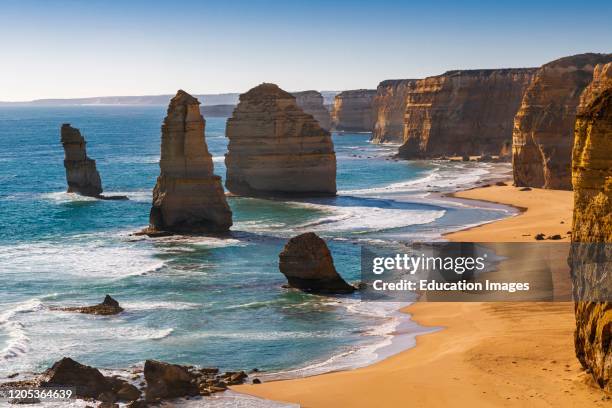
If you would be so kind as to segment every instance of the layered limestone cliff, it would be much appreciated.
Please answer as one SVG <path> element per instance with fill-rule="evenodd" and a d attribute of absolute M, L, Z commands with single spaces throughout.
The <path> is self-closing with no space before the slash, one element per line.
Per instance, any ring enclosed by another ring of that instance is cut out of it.
<path fill-rule="evenodd" d="M 519 107 L 523 93 L 535 71 L 532 67 L 522 69 L 491 69 L 450 71 L 438 76 L 430 77 L 416 81 L 415 86 L 408 90 L 404 123 L 404 142 L 399 151 L 399 156 L 403 158 L 427 158 L 443 156 L 500 155 L 508 151 L 507 145 L 511 142 L 513 119 Z"/>
<path fill-rule="evenodd" d="M 386 143 L 390 142 L 399 143 L 403 143 L 404 129 L 404 119 L 406 108 L 408 92 L 414 88 L 417 80 L 413 79 L 404 79 L 400 80 L 387 80 L 383 81 L 378 85 L 376 95 L 373 101 L 373 108 L 375 117 L 375 121 L 372 138 L 373 143 Z"/>
<path fill-rule="evenodd" d="M 240 101 L 231 118 L 227 120 L 226 135 L 229 140 L 225 161 L 227 169 L 226 186 L 229 191 L 235 194 L 249 196 L 323 196 L 336 194 L 336 158 L 330 133 L 322 128 L 312 115 L 307 114 L 297 105 L 295 97 L 274 84 L 264 83 L 241 95 Z"/>
<path fill-rule="evenodd" d="M 577 356 L 585 369 L 589 370 L 596 382 L 604 389 L 612 390 L 612 244 L 612 180 L 612 63 L 595 67 L 592 83 L 583 92 L 578 109 L 575 126 L 575 137 L 572 155 L 572 180 L 574 191 L 573 241 L 571 258 L 574 287 L 576 323 L 575 344 Z"/>
<path fill-rule="evenodd" d="M 161 130 L 161 143 L 160 174 L 153 192 L 153 204 L 151 209 L 149 233 L 161 231 L 167 232 L 190 233 L 223 232 L 228 230 L 232 224 L 232 214 L 225 197 L 220 177 L 214 174 L 212 158 L 208 150 L 204 134 L 205 122 L 200 112 L 198 100 L 180 89 L 170 103 Z"/>
<path fill-rule="evenodd" d="M 595 64 L 612 62 L 612 54 L 598 54 L 588 53 L 562 58 L 543 65 L 538 71 L 524 94 L 520 109 L 515 117 L 513 135 L 513 173 L 515 185 L 555 189 L 571 189 L 571 160 L 576 112 L 581 93 L 591 80 Z"/>
<path fill-rule="evenodd" d="M 70 124 L 63 124 L 61 128 L 61 142 L 63 146 L 65 155 L 64 164 L 68 187 L 67 191 L 85 196 L 100 197 L 102 190 L 101 180 L 97 170 L 95 160 L 88 158 L 86 151 L 86 143 L 84 138 L 78 129 L 71 127 Z"/>
<path fill-rule="evenodd" d="M 298 105 L 304 112 L 313 116 L 319 123 L 322 128 L 329 131 L 331 127 L 331 118 L 330 113 L 324 105 L 324 98 L 320 92 L 312 90 L 307 91 L 291 93 L 295 97 Z"/>
<path fill-rule="evenodd" d="M 331 117 L 332 121 L 332 128 L 337 131 L 358 132 L 369 132 L 373 130 L 375 118 L 373 106 L 373 101 L 376 94 L 376 90 L 361 89 L 355 90 L 343 91 L 335 96 Z"/>

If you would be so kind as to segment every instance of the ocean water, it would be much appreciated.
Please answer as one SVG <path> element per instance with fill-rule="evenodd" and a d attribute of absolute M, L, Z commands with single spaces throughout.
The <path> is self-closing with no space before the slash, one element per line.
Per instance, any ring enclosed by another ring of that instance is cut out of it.
<path fill-rule="evenodd" d="M 333 297 L 316 296 L 282 288 L 285 279 L 278 270 L 278 254 L 289 236 L 312 230 L 327 239 L 339 273 L 349 281 L 358 281 L 360 245 L 396 245 L 404 241 L 438 239 L 443 232 L 508 216 L 507 208 L 467 205 L 442 198 L 437 193 L 472 185 L 485 177 L 507 170 L 507 166 L 475 163 L 412 162 L 392 160 L 396 146 L 369 144 L 369 134 L 334 134 L 340 194 L 336 198 L 279 201 L 245 198 L 228 198 L 235 218 L 231 236 L 226 239 L 201 237 L 149 239 L 130 235 L 147 225 L 152 191 L 159 169 L 160 124 L 165 114 L 165 107 L 36 107 L 0 108 L 0 360 L 0 379 L 13 372 L 41 371 L 64 355 L 97 367 L 121 369 L 140 364 L 147 358 L 233 370 L 258 368 L 268 375 L 297 376 L 367 364 L 380 356 L 402 320 L 395 305 L 360 302 L 358 295 Z M 96 160 L 106 194 L 126 194 L 130 201 L 100 201 L 65 193 L 65 177 L 59 128 L 65 121 L 80 129 L 88 141 L 88 155 Z M 98 317 L 53 311 L 51 307 L 99 303 L 107 292 L 120 301 L 127 311 L 115 317 Z M 216 173 L 224 177 L 223 155 L 226 149 L 223 118 L 207 118 L 206 139 L 214 160 Z M 404 333 L 417 333 L 416 325 L 404 321 Z"/>

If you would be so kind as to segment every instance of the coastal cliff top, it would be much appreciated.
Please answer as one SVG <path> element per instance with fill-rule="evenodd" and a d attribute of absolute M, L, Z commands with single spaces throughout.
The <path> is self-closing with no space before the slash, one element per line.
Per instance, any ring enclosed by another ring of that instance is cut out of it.
<path fill-rule="evenodd" d="M 587 65 L 593 65 L 610 62 L 612 61 L 612 54 L 596 53 L 586 53 L 570 56 L 564 57 L 550 62 L 543 65 L 543 67 L 548 67 L 565 68 L 574 66 L 577 67 L 583 67 Z"/>
<path fill-rule="evenodd" d="M 450 77 L 455 76 L 489 76 L 495 74 L 500 74 L 505 75 L 521 73 L 526 74 L 534 73 L 539 68 L 535 67 L 529 68 L 510 68 L 488 69 L 481 69 L 459 70 L 453 70 L 447 71 L 440 75 L 434 76 L 432 77 L 437 77 L 446 76 Z"/>
<path fill-rule="evenodd" d="M 384 80 L 379 83 L 377 87 L 388 87 L 397 86 L 404 83 L 411 83 L 416 81 L 419 79 L 387 79 L 389 80 Z"/>
<path fill-rule="evenodd" d="M 257 100 L 270 98 L 277 99 L 286 99 L 284 98 L 296 99 L 293 95 L 285 91 L 279 87 L 275 84 L 271 83 L 263 83 L 251 89 L 245 93 L 240 95 L 240 101 L 253 100 Z"/>

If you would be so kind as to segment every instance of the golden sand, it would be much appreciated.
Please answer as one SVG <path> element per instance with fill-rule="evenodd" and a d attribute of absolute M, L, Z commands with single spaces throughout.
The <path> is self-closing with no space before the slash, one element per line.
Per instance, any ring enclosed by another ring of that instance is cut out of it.
<path fill-rule="evenodd" d="M 405 309 L 420 325 L 440 327 L 444 330 L 419 336 L 415 347 L 365 368 L 298 379 L 232 387 L 237 391 L 273 400 L 297 403 L 305 407 L 428 407 L 603 407 L 612 405 L 610 398 L 593 385 L 590 376 L 583 371 L 574 355 L 573 340 L 574 319 L 572 303 L 423 303 L 414 304 Z M 566 240 L 571 224 L 572 192 L 534 189 L 522 192 L 511 186 L 494 186 L 457 193 L 457 197 L 483 200 L 512 205 L 524 209 L 518 216 L 448 235 L 453 241 L 498 242 L 534 241 L 535 234 L 562 235 Z"/>

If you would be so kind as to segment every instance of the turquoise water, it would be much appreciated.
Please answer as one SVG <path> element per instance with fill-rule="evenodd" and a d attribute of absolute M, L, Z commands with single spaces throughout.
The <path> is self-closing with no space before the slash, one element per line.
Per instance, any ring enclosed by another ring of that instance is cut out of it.
<path fill-rule="evenodd" d="M 319 297 L 281 288 L 284 280 L 277 267 L 278 254 L 289 236 L 312 230 L 327 238 L 338 270 L 348 281 L 358 281 L 360 244 L 390 245 L 405 240 L 437 238 L 442 231 L 506 216 L 500 209 L 466 207 L 432 197 L 430 191 L 448 191 L 477 181 L 495 169 L 477 163 L 419 163 L 391 160 L 396 147 L 371 145 L 367 134 L 333 135 L 338 161 L 338 198 L 311 200 L 277 201 L 243 198 L 229 198 L 235 219 L 231 238 L 167 238 L 154 240 L 130 235 L 147 225 L 153 185 L 158 174 L 160 124 L 166 112 L 164 107 L 38 107 L 0 108 L 0 364 L 0 376 L 17 371 L 41 370 L 64 355 L 98 367 L 125 368 L 151 358 L 181 363 L 218 366 L 225 370 L 258 368 L 273 372 L 309 366 L 337 355 L 367 349 L 366 359 L 377 356 L 374 345 L 384 342 L 397 324 L 387 307 L 359 301 L 358 297 Z M 126 194 L 130 201 L 102 201 L 66 194 L 62 147 L 59 142 L 59 127 L 65 121 L 81 129 L 87 140 L 88 155 L 96 160 L 106 194 Z M 96 317 L 52 311 L 50 307 L 98 303 L 107 292 L 120 301 L 127 311 L 116 317 Z M 225 118 L 207 118 L 206 141 L 214 158 L 216 173 L 224 177 Z"/>

